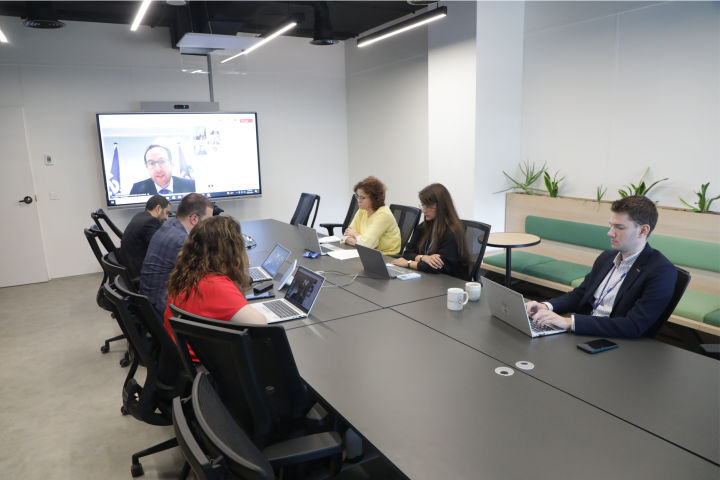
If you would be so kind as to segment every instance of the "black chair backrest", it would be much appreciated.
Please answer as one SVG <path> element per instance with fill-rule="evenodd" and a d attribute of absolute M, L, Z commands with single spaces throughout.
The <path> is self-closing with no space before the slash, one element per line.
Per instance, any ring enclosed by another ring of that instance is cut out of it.
<path fill-rule="evenodd" d="M 342 236 L 351 223 L 355 216 L 359 208 L 357 199 L 353 195 L 344 221 L 342 226 L 342 230 L 339 234 Z"/>
<path fill-rule="evenodd" d="M 108 278 L 115 278 L 116 276 L 120 276 L 124 282 L 124 286 L 133 293 L 137 293 L 129 273 L 126 267 L 120 264 L 111 257 L 112 254 L 105 254 L 100 260 L 101 267 Z M 116 252 L 116 254 L 120 252 Z"/>
<path fill-rule="evenodd" d="M 306 193 L 302 193 L 294 214 L 289 224 L 296 226 L 299 225 L 307 226 L 313 206 L 317 204 L 315 208 L 315 213 L 310 227 L 313 228 L 319 207 L 320 200 L 320 196 L 318 195 Z"/>
<path fill-rule="evenodd" d="M 193 383 L 191 400 L 192 408 L 201 438 L 211 458 L 217 459 L 221 457 L 226 463 L 228 469 L 237 477 L 248 480 L 263 480 L 274 479 L 274 473 L 272 467 L 267 459 L 242 430 L 234 420 L 231 414 L 208 380 L 205 374 L 199 374 Z"/>
<path fill-rule="evenodd" d="M 99 229 L 104 231 L 101 224 L 99 220 L 102 219 L 118 237 L 118 238 L 122 239 L 123 233 L 109 218 L 106 213 L 101 208 L 96 211 L 91 213 L 91 217 Z"/>
<path fill-rule="evenodd" d="M 466 220 L 461 220 L 465 231 L 465 240 L 468 252 L 469 260 L 468 264 L 469 272 L 469 279 L 472 281 L 477 281 L 478 272 L 484 256 L 491 228 L 491 226 L 487 224 L 479 222 Z"/>
<path fill-rule="evenodd" d="M 401 242 L 400 255 L 402 253 L 420 219 L 421 212 L 420 208 L 393 204 L 393 205 L 388 206 L 395 218 L 401 233 Z"/>
<path fill-rule="evenodd" d="M 643 336 L 651 338 L 655 338 L 658 334 L 664 323 L 669 319 L 683 295 L 690 281 L 691 277 L 689 272 L 677 266 L 676 267 L 678 273 L 674 290 L 670 302 L 658 319 L 644 334 Z"/>
<path fill-rule="evenodd" d="M 222 480 L 227 467 L 225 462 L 209 458 L 199 445 L 188 422 L 188 417 L 194 420 L 194 416 L 190 399 L 183 399 L 177 397 L 173 399 L 172 408 L 172 418 L 175 435 L 182 453 L 198 480 Z M 185 408 L 189 411 L 188 415 L 185 414 Z M 229 422 L 230 426 L 235 422 Z M 248 438 L 247 442 L 251 443 Z"/>
<path fill-rule="evenodd" d="M 264 326 L 242 325 L 242 330 L 226 322 L 220 327 L 203 319 L 187 314 L 184 319 L 171 318 L 170 323 L 185 364 L 189 371 L 195 370 L 189 367 L 191 361 L 187 345 L 191 347 L 202 364 L 212 376 L 221 398 L 237 422 L 259 448 L 275 441 L 288 438 L 292 433 L 303 429 L 305 422 L 304 416 L 309 408 L 309 401 L 295 364 L 284 329 L 279 326 Z"/>

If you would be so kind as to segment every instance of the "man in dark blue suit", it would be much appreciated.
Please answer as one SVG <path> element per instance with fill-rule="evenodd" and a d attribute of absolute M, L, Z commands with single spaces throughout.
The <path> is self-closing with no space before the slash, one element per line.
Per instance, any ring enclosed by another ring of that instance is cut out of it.
<path fill-rule="evenodd" d="M 539 325 L 550 324 L 584 335 L 635 338 L 641 337 L 658 319 L 669 303 L 673 294 L 677 276 L 677 269 L 662 253 L 649 245 L 648 238 L 657 223 L 658 213 L 654 203 L 644 196 L 631 196 L 616 201 L 611 205 L 610 232 L 612 250 L 603 252 L 596 260 L 591 271 L 580 286 L 558 298 L 542 303 L 531 301 L 526 304 L 527 311 Z M 560 315 L 575 312 L 569 319 Z"/>
<path fill-rule="evenodd" d="M 195 193 L 195 181 L 175 176 L 171 176 L 174 164 L 170 150 L 165 147 L 158 145 L 150 145 L 146 150 L 144 157 L 145 165 L 150 175 L 149 179 L 134 184 L 129 195 L 139 194 L 154 195 L 158 194 L 165 195 L 184 193 Z"/>

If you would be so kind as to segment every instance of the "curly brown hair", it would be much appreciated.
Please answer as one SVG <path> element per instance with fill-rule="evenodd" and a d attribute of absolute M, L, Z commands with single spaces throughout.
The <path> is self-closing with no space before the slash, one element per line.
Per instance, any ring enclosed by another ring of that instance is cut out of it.
<path fill-rule="evenodd" d="M 371 200 L 373 210 L 376 210 L 385 205 L 385 195 L 387 188 L 380 180 L 373 176 L 370 176 L 358 182 L 353 188 L 353 190 L 356 194 L 358 189 L 362 189 L 367 194 Z"/>
<path fill-rule="evenodd" d="M 201 220 L 191 231 L 180 253 L 167 285 L 168 298 L 174 298 L 179 297 L 180 302 L 189 300 L 193 293 L 198 291 L 198 286 L 201 279 L 208 275 L 217 275 L 226 276 L 235 283 L 241 292 L 245 291 L 251 286 L 251 278 L 249 274 L 249 261 L 246 254 L 245 244 L 239 223 L 233 218 L 229 216 L 214 216 Z"/>

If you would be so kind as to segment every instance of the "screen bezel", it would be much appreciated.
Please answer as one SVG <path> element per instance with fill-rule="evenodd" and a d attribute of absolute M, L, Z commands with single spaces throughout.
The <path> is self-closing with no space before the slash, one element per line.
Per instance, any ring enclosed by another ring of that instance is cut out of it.
<path fill-rule="evenodd" d="M 106 160 L 104 156 L 105 152 L 103 146 L 99 117 L 102 115 L 214 115 L 251 114 L 255 116 L 256 144 L 257 151 L 258 187 L 259 193 L 229 195 L 213 197 L 208 197 L 211 201 L 226 200 L 230 199 L 232 200 L 250 198 L 258 198 L 262 196 L 262 177 L 260 164 L 258 116 L 257 112 L 226 112 L 221 112 L 116 112 L 110 112 L 96 113 L 96 122 L 98 134 L 98 144 L 100 148 L 100 153 L 103 176 L 103 188 L 106 200 L 106 208 L 111 209 L 136 208 L 144 206 L 150 197 L 142 197 L 145 201 L 131 204 L 115 205 L 111 205 L 107 183 Z M 183 199 L 167 200 L 172 204 L 178 204 Z"/>
<path fill-rule="evenodd" d="M 302 266 L 298 266 L 298 270 L 294 276 L 293 281 L 289 287 L 284 299 L 300 310 L 307 315 L 312 308 L 319 295 L 325 280 L 324 277 Z M 290 297 L 290 292 L 292 289 L 293 284 L 297 281 L 297 276 L 301 271 L 308 276 L 316 279 L 319 283 L 320 287 L 312 303 L 309 308 L 305 309 L 300 303 Z"/>

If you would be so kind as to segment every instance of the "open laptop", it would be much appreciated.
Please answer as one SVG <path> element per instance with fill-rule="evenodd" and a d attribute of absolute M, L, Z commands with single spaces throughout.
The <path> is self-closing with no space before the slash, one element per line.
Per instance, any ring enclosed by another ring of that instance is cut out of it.
<path fill-rule="evenodd" d="M 408 272 L 398 268 L 388 266 L 383 255 L 380 251 L 360 245 L 356 245 L 357 250 L 364 269 L 370 272 L 385 278 L 393 279 Z"/>
<path fill-rule="evenodd" d="M 305 249 L 323 255 L 327 255 L 329 252 L 337 250 L 342 250 L 341 248 L 330 245 L 322 246 L 319 242 L 316 230 L 302 225 L 298 225 L 300 235 Z"/>
<path fill-rule="evenodd" d="M 260 267 L 250 267 L 249 272 L 253 283 L 262 282 L 272 280 L 280 268 L 292 252 L 277 243 L 273 250 Z"/>
<path fill-rule="evenodd" d="M 308 317 L 318 295 L 324 283 L 325 278 L 300 265 L 290 286 L 287 291 L 283 299 L 266 301 L 252 304 L 255 309 L 264 315 L 269 323 L 274 323 L 289 320 Z"/>
<path fill-rule="evenodd" d="M 531 337 L 537 337 L 566 332 L 566 330 L 550 325 L 540 326 L 531 320 L 527 313 L 523 296 L 519 293 L 500 285 L 483 277 L 482 284 L 489 302 L 490 310 L 492 315 L 521 331 Z"/>

